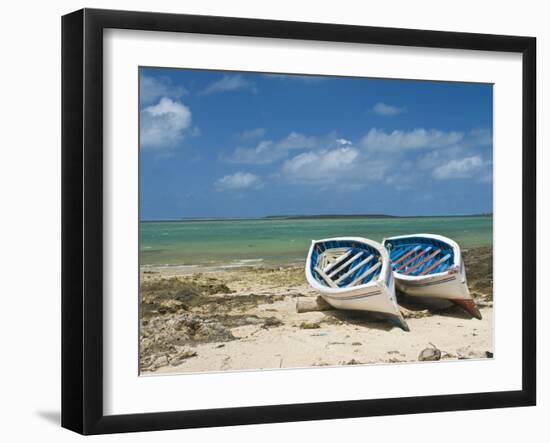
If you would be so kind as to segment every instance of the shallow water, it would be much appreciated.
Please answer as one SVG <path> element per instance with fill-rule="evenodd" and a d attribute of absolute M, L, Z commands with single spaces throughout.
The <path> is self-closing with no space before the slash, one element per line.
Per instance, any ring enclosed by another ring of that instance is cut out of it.
<path fill-rule="evenodd" d="M 360 236 L 380 241 L 385 237 L 404 234 L 423 233 L 440 234 L 454 239 L 463 248 L 492 245 L 493 225 L 491 216 L 470 217 L 371 218 L 326 219 L 274 220 L 267 219 L 249 220 L 140 222 L 140 260 L 142 265 L 175 265 L 182 266 L 205 265 L 233 267 L 256 265 L 264 263 L 272 264 L 304 263 L 311 240 L 339 236 Z"/>

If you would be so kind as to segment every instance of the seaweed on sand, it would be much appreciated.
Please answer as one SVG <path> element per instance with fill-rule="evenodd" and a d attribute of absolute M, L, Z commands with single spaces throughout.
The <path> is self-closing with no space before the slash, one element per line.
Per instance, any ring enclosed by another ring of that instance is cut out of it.
<path fill-rule="evenodd" d="M 232 292 L 224 283 L 212 278 L 203 279 L 175 278 L 152 279 L 141 282 L 141 311 L 140 366 L 142 370 L 153 371 L 163 366 L 183 364 L 187 358 L 197 356 L 197 351 L 189 348 L 204 343 L 221 343 L 237 339 L 230 329 L 253 324 L 263 328 L 277 327 L 283 323 L 275 317 L 261 317 L 247 312 L 263 303 L 271 303 L 283 297 L 257 294 L 237 295 L 228 295 Z"/>
<path fill-rule="evenodd" d="M 463 251 L 464 264 L 468 281 L 468 285 L 474 297 L 480 296 L 489 301 L 493 301 L 493 250 L 492 246 L 487 246 L 483 247 L 478 247 Z"/>

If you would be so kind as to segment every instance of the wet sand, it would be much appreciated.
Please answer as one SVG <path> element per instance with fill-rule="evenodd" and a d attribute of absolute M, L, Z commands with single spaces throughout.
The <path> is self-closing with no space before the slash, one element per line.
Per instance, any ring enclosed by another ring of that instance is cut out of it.
<path fill-rule="evenodd" d="M 143 268 L 141 273 L 140 366 L 142 375 L 172 373 L 305 367 L 402 362 L 415 362 L 426 348 L 438 350 L 423 352 L 442 360 L 493 357 L 493 339 L 492 247 L 483 247 L 463 251 L 469 286 L 483 316 L 482 320 L 473 319 L 458 307 L 445 303 L 430 303 L 426 300 L 420 301 L 398 294 L 400 305 L 411 331 L 406 332 L 379 316 L 368 313 L 332 310 L 320 312 L 296 313 L 296 297 L 315 297 L 319 294 L 307 285 L 302 266 L 273 267 L 255 266 L 191 273 L 187 267 Z"/>

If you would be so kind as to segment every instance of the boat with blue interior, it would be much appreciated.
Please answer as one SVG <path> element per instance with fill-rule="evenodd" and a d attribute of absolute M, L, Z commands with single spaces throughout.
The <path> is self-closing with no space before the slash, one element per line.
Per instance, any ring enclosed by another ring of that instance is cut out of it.
<path fill-rule="evenodd" d="M 308 283 L 315 289 L 319 291 L 324 300 L 336 309 L 368 311 L 384 314 L 401 328 L 408 331 L 409 329 L 398 307 L 395 294 L 395 287 L 389 255 L 385 248 L 377 242 L 359 237 L 339 237 L 312 241 L 307 257 L 305 272 Z"/>
<path fill-rule="evenodd" d="M 446 299 L 460 306 L 477 319 L 482 319 L 481 314 L 472 297 L 468 288 L 463 259 L 459 245 L 453 240 L 440 235 L 428 234 L 415 234 L 391 237 L 383 240 L 383 244 L 389 254 L 397 288 L 407 295 L 414 296 Z"/>

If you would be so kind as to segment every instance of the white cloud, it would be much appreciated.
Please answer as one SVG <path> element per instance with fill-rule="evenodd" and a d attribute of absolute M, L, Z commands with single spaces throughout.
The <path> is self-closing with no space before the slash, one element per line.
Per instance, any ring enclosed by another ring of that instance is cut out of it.
<path fill-rule="evenodd" d="M 486 141 L 487 131 L 461 133 L 463 132 L 419 129 L 403 131 L 386 132 L 382 130 L 373 129 L 360 141 L 359 148 L 350 140 L 333 137 L 320 144 L 318 138 L 314 148 L 288 159 L 283 163 L 279 176 L 292 183 L 311 184 L 332 189 L 357 190 L 375 182 L 402 190 L 414 188 L 416 184 L 428 178 L 439 180 L 454 178 L 461 179 L 469 179 L 479 182 L 490 182 L 492 178 L 492 163 L 483 159 L 491 154 L 482 144 Z"/>
<path fill-rule="evenodd" d="M 142 105 L 148 105 L 154 103 L 162 97 L 169 97 L 173 99 L 179 99 L 188 92 L 181 86 L 175 86 L 170 79 L 165 77 L 152 77 L 142 74 L 140 78 L 140 100 Z"/>
<path fill-rule="evenodd" d="M 471 138 L 473 143 L 477 145 L 485 146 L 492 145 L 492 130 L 485 128 L 477 128 L 469 132 L 470 139 Z"/>
<path fill-rule="evenodd" d="M 172 149 L 183 140 L 186 130 L 190 127 L 192 118 L 190 109 L 179 101 L 174 101 L 168 97 L 163 97 L 158 104 L 149 106 L 143 109 L 140 114 L 140 145 L 142 150 L 159 150 Z"/>
<path fill-rule="evenodd" d="M 353 168 L 355 160 L 359 157 L 359 151 L 351 147 L 341 147 L 336 149 L 317 151 L 312 151 L 300 154 L 288 160 L 283 164 L 282 173 L 293 182 L 306 183 L 326 183 L 333 180 L 338 177 L 345 177 L 348 172 Z"/>
<path fill-rule="evenodd" d="M 423 174 L 427 171 L 431 171 L 437 167 L 445 164 L 454 159 L 462 158 L 474 155 L 465 146 L 458 144 L 442 149 L 435 149 L 425 152 L 423 150 L 422 155 L 416 157 L 416 167 L 421 170 Z"/>
<path fill-rule="evenodd" d="M 395 189 L 400 191 L 410 189 L 418 181 L 426 177 L 426 172 L 420 169 L 414 161 L 401 159 L 392 158 L 388 163 L 387 174 L 384 174 L 383 182 L 388 185 L 393 186 Z"/>
<path fill-rule="evenodd" d="M 460 142 L 464 137 L 463 132 L 448 132 L 436 130 L 416 129 L 408 131 L 395 130 L 391 132 L 387 132 L 373 128 L 368 133 L 360 142 L 362 146 L 371 151 L 396 152 L 410 150 L 447 147 Z"/>
<path fill-rule="evenodd" d="M 207 95 L 215 93 L 239 90 L 242 89 L 248 90 L 251 92 L 256 93 L 257 91 L 256 86 L 251 82 L 245 79 L 241 75 L 237 74 L 235 75 L 224 75 L 221 79 L 214 82 L 208 85 L 202 92 L 203 95 Z"/>
<path fill-rule="evenodd" d="M 255 140 L 263 137 L 266 133 L 267 132 L 265 128 L 254 128 L 256 129 L 252 129 L 244 131 L 240 134 L 239 135 L 239 139 L 243 141 L 246 141 Z"/>
<path fill-rule="evenodd" d="M 352 145 L 352 142 L 348 140 L 343 138 L 340 138 L 336 140 L 336 143 L 343 146 L 350 145 Z"/>
<path fill-rule="evenodd" d="M 389 132 L 372 128 L 356 145 L 353 139 L 339 137 L 333 133 L 323 136 L 310 136 L 294 132 L 279 140 L 259 140 L 254 147 L 247 148 L 239 147 L 228 157 L 222 159 L 228 162 L 248 164 L 268 164 L 282 160 L 281 165 L 268 176 L 274 179 L 283 180 L 289 183 L 320 186 L 327 189 L 354 190 L 364 189 L 369 183 L 391 186 L 399 190 L 410 189 L 423 180 L 469 179 L 479 182 L 490 182 L 492 178 L 492 163 L 483 159 L 492 156 L 489 147 L 485 146 L 488 132 L 483 130 L 466 132 L 417 129 L 408 131 L 398 130 Z"/>
<path fill-rule="evenodd" d="M 244 172 L 237 172 L 231 175 L 227 175 L 219 179 L 215 182 L 215 186 L 218 190 L 225 191 L 239 191 L 247 189 L 257 189 L 263 186 L 262 182 L 258 176 L 250 173 Z"/>
<path fill-rule="evenodd" d="M 303 149 L 311 149 L 315 147 L 318 143 L 318 139 L 315 137 L 308 136 L 295 132 L 291 132 L 288 136 L 277 143 L 277 148 L 282 150 Z"/>
<path fill-rule="evenodd" d="M 274 143 L 269 140 L 259 142 L 254 148 L 245 148 L 239 147 L 235 149 L 231 156 L 222 158 L 229 163 L 248 164 L 269 164 L 281 158 L 285 155 L 285 151 L 279 151 L 273 147 Z"/>
<path fill-rule="evenodd" d="M 441 180 L 450 179 L 475 178 L 482 181 L 486 181 L 488 166 L 490 169 L 490 163 L 483 160 L 481 156 L 476 155 L 474 156 L 467 157 L 460 159 L 454 159 L 434 169 L 431 175 L 436 179 Z"/>
<path fill-rule="evenodd" d="M 240 147 L 236 148 L 230 156 L 222 158 L 229 163 L 250 164 L 270 164 L 287 156 L 289 151 L 297 149 L 315 149 L 322 142 L 316 137 L 307 136 L 296 132 L 291 132 L 288 136 L 278 141 L 266 140 L 259 141 L 255 147 L 250 148 Z"/>
<path fill-rule="evenodd" d="M 393 116 L 397 115 L 406 111 L 406 107 L 398 107 L 379 102 L 379 103 L 375 104 L 372 109 L 375 114 L 382 116 Z"/>

